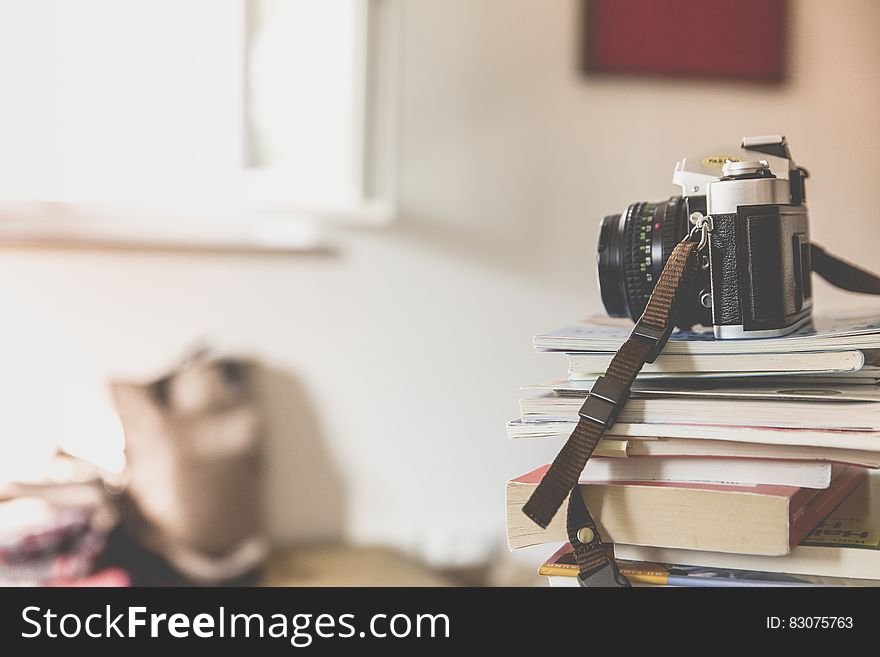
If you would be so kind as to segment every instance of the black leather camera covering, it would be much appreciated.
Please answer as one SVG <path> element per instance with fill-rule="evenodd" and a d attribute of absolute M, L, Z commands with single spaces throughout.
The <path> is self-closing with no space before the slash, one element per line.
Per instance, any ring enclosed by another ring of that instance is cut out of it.
<path fill-rule="evenodd" d="M 809 313 L 810 285 L 810 259 L 808 225 L 806 211 L 802 206 L 767 206 L 741 206 L 737 214 L 713 215 L 714 229 L 711 237 L 710 262 L 713 291 L 713 324 L 718 325 L 742 325 L 745 331 L 785 328 L 797 322 Z"/>
<path fill-rule="evenodd" d="M 713 215 L 713 231 L 710 238 L 710 270 L 712 281 L 712 316 L 714 325 L 738 325 L 742 323 L 742 315 L 740 309 L 739 275 L 737 270 L 736 225 L 736 214 L 731 214 Z"/>

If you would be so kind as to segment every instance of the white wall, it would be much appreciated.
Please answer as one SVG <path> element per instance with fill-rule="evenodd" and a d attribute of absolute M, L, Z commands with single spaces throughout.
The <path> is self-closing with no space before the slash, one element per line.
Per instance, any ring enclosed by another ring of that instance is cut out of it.
<path fill-rule="evenodd" d="M 468 560 L 502 544 L 504 480 L 551 458 L 558 444 L 508 444 L 503 423 L 516 414 L 517 387 L 564 373 L 564 361 L 531 354 L 532 334 L 600 310 L 593 263 L 597 219 L 634 200 L 667 197 L 674 160 L 694 150 L 734 142 L 745 133 L 785 132 L 796 157 L 813 174 L 808 187 L 815 239 L 832 249 L 880 270 L 880 224 L 872 216 L 880 202 L 875 154 L 880 152 L 880 87 L 875 76 L 880 59 L 880 4 L 867 0 L 832 3 L 812 0 L 791 3 L 792 75 L 784 87 L 702 82 L 583 79 L 576 70 L 576 1 L 409 0 L 405 1 L 400 173 L 401 222 L 389 230 L 335 234 L 337 255 L 291 257 L 68 251 L 5 250 L 0 258 L 0 383 L 9 411 L 0 415 L 0 441 L 14 449 L 43 429 L 75 431 L 93 385 L 109 372 L 154 372 L 202 337 L 224 349 L 259 356 L 276 370 L 269 378 L 273 411 L 266 483 L 271 531 L 281 540 L 310 540 L 343 533 L 359 541 L 397 544 L 437 560 Z M 821 285 L 817 294 L 819 307 L 852 300 Z"/>

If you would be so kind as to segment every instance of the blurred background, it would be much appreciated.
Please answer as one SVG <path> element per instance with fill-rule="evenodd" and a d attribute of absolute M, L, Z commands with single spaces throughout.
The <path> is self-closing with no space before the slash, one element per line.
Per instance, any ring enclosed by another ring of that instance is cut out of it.
<path fill-rule="evenodd" d="M 7 541 L 28 531 L 43 537 L 46 555 L 62 544 L 44 537 L 87 526 L 94 536 L 79 570 L 9 570 L 7 583 L 76 580 L 110 571 L 119 583 L 246 581 L 279 584 L 531 583 L 534 559 L 508 555 L 504 539 L 504 483 L 554 455 L 559 444 L 508 444 L 503 425 L 516 415 L 518 386 L 555 377 L 562 361 L 532 354 L 532 335 L 602 311 L 595 274 L 596 222 L 631 202 L 672 196 L 671 172 L 677 159 L 754 134 L 785 133 L 797 162 L 807 167 L 813 238 L 834 252 L 880 270 L 876 153 L 880 153 L 879 4 L 870 0 L 780 2 L 782 30 L 746 30 L 721 60 L 737 61 L 761 39 L 778 39 L 779 79 L 728 79 L 700 70 L 624 72 L 585 70 L 584 54 L 590 34 L 586 4 L 577 0 L 243 0 L 18 2 L 0 1 L 0 393 L 0 489 L 9 501 L 44 499 L 46 483 L 101 481 L 111 503 L 88 498 L 95 515 L 60 516 L 58 500 L 0 511 L 0 533 Z M 724 2 L 660 1 L 665 19 L 694 32 Z M 820 310 L 865 303 L 816 281 L 816 304 Z M 642 19 L 633 20 L 632 50 L 642 52 L 659 41 Z"/>

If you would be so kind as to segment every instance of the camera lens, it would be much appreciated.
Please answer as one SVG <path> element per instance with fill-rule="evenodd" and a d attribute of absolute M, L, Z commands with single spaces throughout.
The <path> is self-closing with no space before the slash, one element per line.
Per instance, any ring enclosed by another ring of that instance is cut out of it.
<path fill-rule="evenodd" d="M 602 299 L 608 314 L 614 317 L 629 317 L 634 321 L 639 320 L 659 276 L 675 245 L 686 235 L 688 227 L 688 210 L 686 200 L 678 195 L 663 202 L 650 203 L 646 202 L 632 203 L 622 214 L 606 216 L 601 222 L 598 244 L 598 271 Z"/>

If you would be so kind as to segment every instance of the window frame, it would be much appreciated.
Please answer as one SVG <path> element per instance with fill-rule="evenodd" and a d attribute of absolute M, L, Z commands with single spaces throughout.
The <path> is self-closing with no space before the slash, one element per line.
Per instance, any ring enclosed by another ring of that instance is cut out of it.
<path fill-rule="evenodd" d="M 359 197 L 352 202 L 306 204 L 286 194 L 284 171 L 250 171 L 245 165 L 246 132 L 245 109 L 247 82 L 249 13 L 257 0 L 232 0 L 240 17 L 240 52 L 241 78 L 239 103 L 241 134 L 236 136 L 240 167 L 235 183 L 241 185 L 244 201 L 233 210 L 204 212 L 173 206 L 146 209 L 128 205 L 38 201 L 0 201 L 0 244 L 160 248 L 175 248 L 296 251 L 320 248 L 321 226 L 330 225 L 381 227 L 390 225 L 396 217 L 396 141 L 400 31 L 400 0 L 353 0 L 356 4 L 355 120 L 355 156 L 359 165 L 357 173 L 360 184 Z"/>

